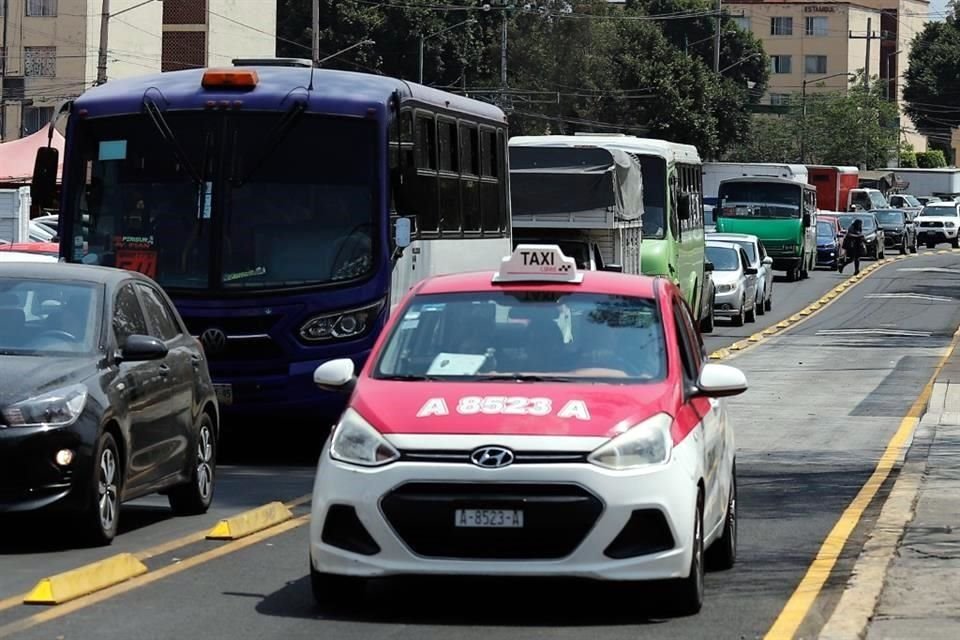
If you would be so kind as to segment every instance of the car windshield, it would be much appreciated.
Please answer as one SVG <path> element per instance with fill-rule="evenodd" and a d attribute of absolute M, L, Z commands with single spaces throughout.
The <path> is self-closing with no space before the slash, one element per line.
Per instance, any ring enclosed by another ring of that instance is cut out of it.
<path fill-rule="evenodd" d="M 817 237 L 824 239 L 832 239 L 836 232 L 835 225 L 829 222 L 819 221 L 817 223 Z"/>
<path fill-rule="evenodd" d="M 719 271 L 735 271 L 740 268 L 739 257 L 738 253 L 734 249 L 726 247 L 707 245 L 705 250 L 708 261 L 714 265 L 714 270 Z"/>
<path fill-rule="evenodd" d="M 163 116 L 174 141 L 168 141 L 146 114 L 93 119 L 78 126 L 78 142 L 71 171 L 78 188 L 68 196 L 74 200 L 74 227 L 68 248 L 71 261 L 121 267 L 142 272 L 172 290 L 267 289 L 334 284 L 364 276 L 372 272 L 377 161 L 375 121 L 308 115 L 294 117 L 285 132 L 274 129 L 285 114 L 276 112 L 236 114 L 219 127 L 204 113 L 171 111 Z"/>
<path fill-rule="evenodd" d="M 924 208 L 921 215 L 926 216 L 936 216 L 940 217 L 945 216 L 960 216 L 959 210 L 956 205 L 934 205 L 932 206 L 928 206 Z"/>
<path fill-rule="evenodd" d="M 415 380 L 420 379 L 456 380 L 581 381 L 635 383 L 661 380 L 666 376 L 667 360 L 662 320 L 655 300 L 613 295 L 535 291 L 483 292 L 417 296 L 412 300 L 387 340 L 373 374 L 375 378 Z"/>
<path fill-rule="evenodd" d="M 918 207 L 922 206 L 919 200 L 915 197 L 911 195 L 903 195 L 899 196 L 907 203 L 907 206 Z"/>
<path fill-rule="evenodd" d="M 719 217 L 796 218 L 800 218 L 800 207 L 802 192 L 800 185 L 760 182 L 723 182 L 719 189 L 719 200 L 720 204 L 714 214 Z"/>
<path fill-rule="evenodd" d="M 864 232 L 869 232 L 875 228 L 874 218 L 872 216 L 852 215 L 842 215 L 837 217 L 844 230 L 848 230 L 853 221 L 859 219 L 861 222 Z"/>
<path fill-rule="evenodd" d="M 0 355 L 50 355 L 65 356 L 91 353 L 95 349 L 98 335 L 101 288 L 95 284 L 34 279 L 0 277 Z"/>
<path fill-rule="evenodd" d="M 899 211 L 879 211 L 874 213 L 880 225 L 900 225 L 904 224 L 905 220 L 904 214 Z"/>

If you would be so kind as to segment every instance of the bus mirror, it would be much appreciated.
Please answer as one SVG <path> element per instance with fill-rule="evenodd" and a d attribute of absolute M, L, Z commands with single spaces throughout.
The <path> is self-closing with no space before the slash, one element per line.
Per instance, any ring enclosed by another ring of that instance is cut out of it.
<path fill-rule="evenodd" d="M 59 162 L 59 150 L 53 147 L 42 147 L 37 150 L 31 186 L 31 199 L 36 206 L 40 208 L 51 206 L 55 200 L 56 184 Z"/>
<path fill-rule="evenodd" d="M 399 249 L 403 249 L 407 247 L 411 244 L 411 223 L 410 218 L 402 217 L 395 220 L 394 239 L 395 246 Z"/>
<path fill-rule="evenodd" d="M 690 219 L 691 215 L 692 201 L 691 195 L 686 192 L 680 194 L 678 206 L 678 218 L 684 221 Z"/>
<path fill-rule="evenodd" d="M 804 213 L 803 216 L 803 226 L 806 227 L 810 227 L 812 222 L 811 215 L 808 213 Z"/>

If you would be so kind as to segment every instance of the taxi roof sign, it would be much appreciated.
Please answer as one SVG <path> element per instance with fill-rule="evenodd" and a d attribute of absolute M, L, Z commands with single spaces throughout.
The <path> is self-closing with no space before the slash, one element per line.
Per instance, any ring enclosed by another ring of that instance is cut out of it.
<path fill-rule="evenodd" d="M 554 282 L 581 283 L 584 275 L 577 270 L 575 259 L 564 255 L 559 246 L 542 244 L 519 244 L 511 256 L 503 258 L 500 269 L 493 277 L 493 283 L 516 282 Z"/>

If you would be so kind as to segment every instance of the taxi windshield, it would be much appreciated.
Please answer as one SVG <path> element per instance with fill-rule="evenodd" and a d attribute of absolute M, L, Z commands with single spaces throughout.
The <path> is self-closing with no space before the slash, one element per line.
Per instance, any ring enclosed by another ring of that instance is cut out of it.
<path fill-rule="evenodd" d="M 636 383 L 663 380 L 667 370 L 666 348 L 660 313 L 654 300 L 626 296 L 535 291 L 494 291 L 420 296 L 413 299 L 387 341 L 373 373 L 373 378 L 412 380 L 495 380 Z"/>

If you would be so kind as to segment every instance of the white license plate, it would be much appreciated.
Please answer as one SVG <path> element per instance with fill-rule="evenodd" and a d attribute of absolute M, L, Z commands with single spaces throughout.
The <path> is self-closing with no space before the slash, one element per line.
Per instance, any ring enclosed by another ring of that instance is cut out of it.
<path fill-rule="evenodd" d="M 214 390 L 219 403 L 225 405 L 229 405 L 233 403 L 233 392 L 232 385 L 228 384 L 214 384 Z"/>
<path fill-rule="evenodd" d="M 523 528 L 523 511 L 508 509 L 457 509 L 455 513 L 455 527 L 481 528 Z"/>

